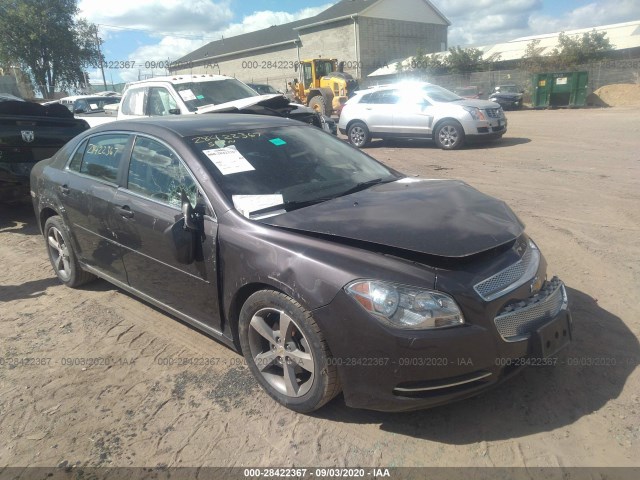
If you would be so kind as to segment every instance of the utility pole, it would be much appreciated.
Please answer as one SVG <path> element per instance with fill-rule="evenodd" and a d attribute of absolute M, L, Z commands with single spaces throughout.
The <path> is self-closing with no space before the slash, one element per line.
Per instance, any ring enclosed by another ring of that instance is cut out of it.
<path fill-rule="evenodd" d="M 97 25 L 94 25 L 95 29 L 94 31 L 98 50 L 100 59 L 100 66 L 102 74 L 104 89 L 106 92 L 107 90 L 107 85 L 106 80 L 103 63 L 103 59 L 100 46 L 101 42 L 98 36 L 98 30 Z"/>

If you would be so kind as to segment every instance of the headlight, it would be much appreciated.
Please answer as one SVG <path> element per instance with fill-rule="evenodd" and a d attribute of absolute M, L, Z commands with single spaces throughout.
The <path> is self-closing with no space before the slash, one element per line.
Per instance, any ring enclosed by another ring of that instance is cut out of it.
<path fill-rule="evenodd" d="M 345 287 L 345 291 L 352 297 L 366 310 L 385 323 L 398 328 L 416 330 L 450 327 L 464 324 L 464 319 L 462 313 L 454 300 L 444 293 L 373 280 L 362 280 L 353 282 Z"/>
<path fill-rule="evenodd" d="M 475 107 L 464 107 L 465 110 L 470 113 L 471 117 L 475 120 L 482 120 L 482 121 L 486 120 L 486 118 L 484 114 L 479 108 Z"/>

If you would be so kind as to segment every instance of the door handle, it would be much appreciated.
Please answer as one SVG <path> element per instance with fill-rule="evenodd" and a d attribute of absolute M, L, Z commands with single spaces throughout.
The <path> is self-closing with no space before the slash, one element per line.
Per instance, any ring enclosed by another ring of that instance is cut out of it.
<path fill-rule="evenodd" d="M 125 206 L 118 207 L 119 213 L 122 217 L 127 218 L 132 218 L 134 217 L 134 213 L 130 208 L 128 205 L 123 205 Z"/>
<path fill-rule="evenodd" d="M 70 190 L 66 184 L 64 185 L 59 186 L 59 189 L 62 194 L 67 195 L 70 193 Z"/>

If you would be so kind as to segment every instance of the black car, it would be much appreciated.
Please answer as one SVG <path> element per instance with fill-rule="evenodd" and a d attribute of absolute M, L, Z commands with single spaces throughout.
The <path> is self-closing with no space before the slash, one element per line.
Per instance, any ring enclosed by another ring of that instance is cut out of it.
<path fill-rule="evenodd" d="M 248 83 L 249 84 L 246 84 L 258 93 L 262 95 L 271 94 L 277 94 L 282 93 L 275 89 L 275 88 L 268 84 L 264 84 Z"/>
<path fill-rule="evenodd" d="M 495 87 L 494 92 L 489 96 L 489 100 L 496 102 L 506 110 L 512 109 L 513 110 L 522 108 L 523 104 L 523 96 L 524 92 L 515 85 L 500 85 Z"/>
<path fill-rule="evenodd" d="M 50 159 L 36 164 L 31 179 L 33 202 L 51 262 L 61 282 L 73 288 L 99 276 L 241 351 L 260 385 L 277 401 L 298 412 L 313 412 L 342 391 L 348 406 L 396 412 L 427 407 L 474 395 L 516 373 L 525 363 L 554 363 L 548 358 L 571 341 L 571 322 L 564 285 L 556 277 L 547 279 L 546 263 L 534 242 L 525 234 L 523 224 L 505 203 L 483 194 L 461 181 L 410 179 L 334 137 L 290 119 L 250 115 L 211 114 L 204 116 L 155 118 L 106 124 L 81 134 Z"/>
<path fill-rule="evenodd" d="M 59 104 L 43 105 L 18 99 L 14 100 L 8 95 L 0 97 L 0 202 L 5 203 L 29 201 L 29 177 L 31 168 L 39 161 L 50 157 L 76 135 L 90 128 L 85 120 L 75 118 L 66 108 Z"/>

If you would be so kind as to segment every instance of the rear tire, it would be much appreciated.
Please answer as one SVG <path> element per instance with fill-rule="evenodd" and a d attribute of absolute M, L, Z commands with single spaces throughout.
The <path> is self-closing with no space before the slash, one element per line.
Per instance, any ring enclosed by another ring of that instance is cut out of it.
<path fill-rule="evenodd" d="M 364 123 L 360 121 L 356 121 L 350 125 L 347 130 L 347 134 L 349 142 L 353 145 L 358 148 L 364 148 L 368 146 L 371 140 L 371 136 L 369 131 L 367 127 Z"/>
<path fill-rule="evenodd" d="M 434 139 L 437 146 L 444 150 L 453 150 L 461 148 L 464 144 L 465 138 L 463 127 L 458 122 L 451 120 L 447 120 L 438 125 L 435 132 Z"/>
<path fill-rule="evenodd" d="M 50 260 L 54 270 L 60 281 L 68 287 L 75 288 L 80 286 L 96 278 L 93 274 L 82 270 L 67 233 L 67 229 L 61 217 L 57 216 L 52 216 L 45 221 L 44 232 L 45 241 Z"/>
<path fill-rule="evenodd" d="M 317 112 L 322 115 L 327 115 L 326 112 L 327 108 L 326 107 L 326 103 L 324 97 L 318 95 L 316 96 L 311 98 L 309 102 L 309 107 L 313 109 Z"/>
<path fill-rule="evenodd" d="M 263 290 L 255 293 L 249 297 L 241 309 L 239 323 L 239 338 L 243 354 L 251 371 L 263 389 L 275 400 L 289 409 L 303 413 L 307 413 L 317 410 L 336 396 L 341 390 L 336 367 L 332 361 L 331 353 L 320 329 L 309 312 L 294 300 L 282 293 L 271 290 Z"/>

